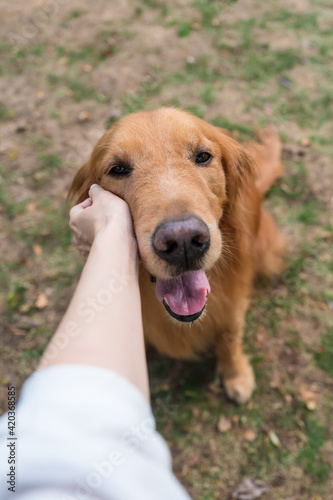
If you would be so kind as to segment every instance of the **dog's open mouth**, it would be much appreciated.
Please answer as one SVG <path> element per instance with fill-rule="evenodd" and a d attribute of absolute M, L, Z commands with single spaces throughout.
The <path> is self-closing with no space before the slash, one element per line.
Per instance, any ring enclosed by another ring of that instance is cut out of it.
<path fill-rule="evenodd" d="M 162 302 L 169 314 L 174 318 L 182 322 L 192 322 L 199 318 L 204 310 L 206 305 L 206 299 L 207 295 L 210 291 L 210 286 L 206 275 L 203 270 L 186 272 L 179 276 L 166 281 L 156 278 L 156 294 L 159 301 Z"/>

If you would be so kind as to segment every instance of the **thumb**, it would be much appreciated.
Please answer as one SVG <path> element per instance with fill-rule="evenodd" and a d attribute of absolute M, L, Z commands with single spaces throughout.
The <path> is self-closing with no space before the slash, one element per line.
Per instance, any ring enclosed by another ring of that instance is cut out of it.
<path fill-rule="evenodd" d="M 92 201 L 96 200 L 104 190 L 102 187 L 95 183 L 90 186 L 89 192 L 88 194 Z"/>

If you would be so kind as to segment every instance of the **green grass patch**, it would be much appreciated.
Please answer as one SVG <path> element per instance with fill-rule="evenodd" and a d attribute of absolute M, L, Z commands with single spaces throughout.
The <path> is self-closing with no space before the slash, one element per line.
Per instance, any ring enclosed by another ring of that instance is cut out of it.
<path fill-rule="evenodd" d="M 15 202 L 7 202 L 5 206 L 5 212 L 7 216 L 11 219 L 20 214 L 22 214 L 25 212 L 26 206 L 29 200 L 21 200 L 23 201 Z"/>
<path fill-rule="evenodd" d="M 97 99 L 98 96 L 95 88 L 85 84 L 85 83 L 78 79 L 71 79 L 67 77 L 61 76 L 51 73 L 50 72 L 47 76 L 50 85 L 56 87 L 58 92 L 60 96 L 64 96 L 63 91 L 59 92 L 59 85 L 65 85 L 72 93 L 73 101 L 80 102 L 84 100 Z"/>
<path fill-rule="evenodd" d="M 61 167 L 62 163 L 61 159 L 58 155 L 54 153 L 48 154 L 44 153 L 40 153 L 40 164 L 39 168 L 43 170 L 46 169 L 53 169 Z"/>
<path fill-rule="evenodd" d="M 18 310 L 20 306 L 24 304 L 26 295 L 27 285 L 26 285 L 21 282 L 16 282 L 8 293 L 6 301 L 7 311 L 10 314 Z"/>
<path fill-rule="evenodd" d="M 323 334 L 321 342 L 321 347 L 319 351 L 315 353 L 315 359 L 317 364 L 320 368 L 324 370 L 333 378 L 333 327 L 331 327 Z"/>
<path fill-rule="evenodd" d="M 278 10 L 273 9 L 269 11 L 265 18 L 266 21 L 273 22 L 283 23 L 284 28 L 288 28 L 294 30 L 298 30 L 306 32 L 316 32 L 318 29 L 318 14 L 315 12 L 308 12 L 304 13 L 298 12 L 294 12 L 284 8 L 276 9 Z"/>
<path fill-rule="evenodd" d="M 84 11 L 78 9 L 74 9 L 69 12 L 69 18 L 74 19 L 81 17 L 84 12 Z"/>
<path fill-rule="evenodd" d="M 9 111 L 4 105 L 0 103 L 0 121 L 6 121 L 8 119 L 10 115 Z"/>
<path fill-rule="evenodd" d="M 68 88 L 73 92 L 73 97 L 74 101 L 79 102 L 84 100 L 95 99 L 97 94 L 95 88 L 88 86 L 85 85 L 85 84 L 78 80 L 71 80 L 73 81 L 68 81 L 67 84 Z"/>
<path fill-rule="evenodd" d="M 253 127 L 246 125 L 242 123 L 235 122 L 223 117 L 219 117 L 212 120 L 211 121 L 212 124 L 218 127 L 223 128 L 228 130 L 238 137 L 236 139 L 242 140 L 246 140 L 253 139 L 255 134 Z"/>
<path fill-rule="evenodd" d="M 78 50 L 71 50 L 66 47 L 62 46 L 58 46 L 56 49 L 57 56 L 58 58 L 62 57 L 66 57 L 68 60 L 68 64 L 72 65 L 78 62 L 83 62 L 86 64 L 94 64 L 104 59 L 103 50 L 99 44 L 97 44 L 90 46 L 86 46 Z"/>
<path fill-rule="evenodd" d="M 274 76 L 279 75 L 283 75 L 286 71 L 290 69 L 300 62 L 300 58 L 298 52 L 293 49 L 289 49 L 278 51 L 273 51 L 269 49 L 265 49 L 265 50 L 257 48 L 248 52 L 245 56 L 243 67 L 241 71 L 245 80 L 250 81 L 254 81 L 262 83 L 267 81 Z"/>
<path fill-rule="evenodd" d="M 320 211 L 319 202 L 309 201 L 309 202 L 300 206 L 297 215 L 297 220 L 305 225 L 312 225 L 316 223 L 318 219 L 320 214 Z"/>
<path fill-rule="evenodd" d="M 181 37 L 185 37 L 189 36 L 192 30 L 190 22 L 184 22 L 180 24 L 178 30 L 178 36 Z"/>
<path fill-rule="evenodd" d="M 202 18 L 201 21 L 201 25 L 208 30 L 213 30 L 219 27 L 218 26 L 214 27 L 213 23 L 222 11 L 223 5 L 221 1 L 217 0 L 194 0 L 193 5 L 201 14 Z"/>
<path fill-rule="evenodd" d="M 303 447 L 298 456 L 298 461 L 302 466 L 306 474 L 321 482 L 325 482 L 329 475 L 330 469 L 329 465 L 323 461 L 321 454 L 321 448 L 325 442 L 327 437 L 326 435 L 327 431 L 325 427 L 318 423 L 318 421 L 313 417 L 311 418 L 307 418 L 306 427 L 308 439 L 308 443 Z"/>

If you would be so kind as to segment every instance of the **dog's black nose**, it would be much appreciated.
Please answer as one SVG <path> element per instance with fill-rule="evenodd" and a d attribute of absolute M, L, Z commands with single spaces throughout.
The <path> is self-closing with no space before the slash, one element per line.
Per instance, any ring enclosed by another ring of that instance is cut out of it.
<path fill-rule="evenodd" d="M 156 254 L 164 260 L 172 264 L 178 265 L 183 269 L 191 270 L 195 268 L 198 262 L 208 250 L 210 243 L 210 234 L 207 225 L 201 220 L 195 217 L 191 217 L 184 220 L 174 221 L 168 221 L 161 224 L 156 230 L 153 237 L 153 246 Z"/>

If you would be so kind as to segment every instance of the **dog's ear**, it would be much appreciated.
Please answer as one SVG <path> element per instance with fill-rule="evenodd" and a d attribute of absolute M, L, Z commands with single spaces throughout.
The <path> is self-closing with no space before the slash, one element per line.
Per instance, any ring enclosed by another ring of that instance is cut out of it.
<path fill-rule="evenodd" d="M 217 134 L 221 152 L 221 161 L 226 177 L 228 202 L 232 202 L 236 199 L 248 182 L 255 177 L 255 173 L 256 169 L 254 160 L 251 154 L 235 140 L 230 136 L 228 132 L 217 127 L 214 127 Z"/>
<path fill-rule="evenodd" d="M 92 160 L 88 160 L 77 172 L 75 175 L 69 190 L 67 198 L 68 201 L 73 201 L 77 204 L 85 200 L 88 196 L 89 188 L 97 180 L 93 177 L 93 173 L 90 164 Z"/>

